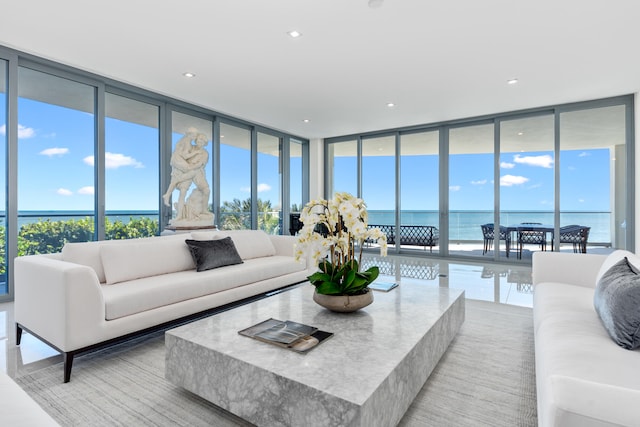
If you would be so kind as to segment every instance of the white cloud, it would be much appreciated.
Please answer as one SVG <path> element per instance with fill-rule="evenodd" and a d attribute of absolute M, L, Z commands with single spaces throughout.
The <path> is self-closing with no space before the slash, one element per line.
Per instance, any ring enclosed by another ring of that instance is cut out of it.
<path fill-rule="evenodd" d="M 259 183 L 257 188 L 258 192 L 270 191 L 272 188 L 269 184 L 263 183 Z M 241 187 L 240 190 L 242 192 L 249 193 L 251 192 L 251 188 L 249 187 Z"/>
<path fill-rule="evenodd" d="M 472 185 L 484 185 L 488 182 L 487 181 L 485 178 L 484 180 L 472 181 L 471 182 Z"/>
<path fill-rule="evenodd" d="M 132 166 L 136 168 L 144 168 L 143 164 L 135 159 L 135 158 L 118 153 L 105 152 L 105 165 L 106 169 L 116 169 L 123 166 Z M 83 160 L 86 164 L 90 166 L 94 166 L 95 161 L 94 156 L 86 156 Z"/>
<path fill-rule="evenodd" d="M 461 186 L 457 185 L 453 185 L 455 186 L 450 186 L 449 189 L 451 191 L 459 191 L 461 190 Z"/>
<path fill-rule="evenodd" d="M 264 183 L 260 183 L 259 185 L 258 183 L 258 189 L 257 187 L 258 192 L 270 191 L 272 187 L 268 184 Z"/>
<path fill-rule="evenodd" d="M 506 169 L 511 169 L 515 167 L 515 164 L 513 163 L 505 162 L 501 162 L 500 165 L 501 168 Z"/>
<path fill-rule="evenodd" d="M 578 199 L 579 204 L 580 203 L 584 203 L 586 201 L 583 199 Z"/>
<path fill-rule="evenodd" d="M 500 178 L 500 186 L 504 186 L 508 187 L 516 185 L 520 185 L 525 183 L 529 181 L 529 179 L 525 177 L 521 176 L 507 175 L 505 175 Z"/>
<path fill-rule="evenodd" d="M 27 139 L 35 136 L 36 132 L 33 128 L 29 128 L 22 125 L 18 124 L 18 138 L 21 139 Z M 0 135 L 6 135 L 6 124 L 3 124 L 0 128 Z"/>
<path fill-rule="evenodd" d="M 55 147 L 53 148 L 49 148 L 42 151 L 38 154 L 51 157 L 54 156 L 61 156 L 68 153 L 69 152 L 69 148 L 61 148 Z"/>
<path fill-rule="evenodd" d="M 18 127 L 18 138 L 21 139 L 27 139 L 35 136 L 36 131 L 32 128 L 29 128 L 19 124 Z"/>
<path fill-rule="evenodd" d="M 83 187 L 78 190 L 78 194 L 87 195 L 94 195 L 94 187 L 92 186 L 87 186 Z"/>
<path fill-rule="evenodd" d="M 580 157 L 586 157 L 592 155 L 588 152 L 582 152 L 577 156 Z"/>
<path fill-rule="evenodd" d="M 532 156 L 526 156 L 514 155 L 514 162 L 516 163 L 539 167 L 548 168 L 553 168 L 553 160 L 550 155 Z"/>
<path fill-rule="evenodd" d="M 69 196 L 73 195 L 73 192 L 67 189 L 63 188 L 60 188 L 55 192 L 59 195 L 65 196 Z"/>

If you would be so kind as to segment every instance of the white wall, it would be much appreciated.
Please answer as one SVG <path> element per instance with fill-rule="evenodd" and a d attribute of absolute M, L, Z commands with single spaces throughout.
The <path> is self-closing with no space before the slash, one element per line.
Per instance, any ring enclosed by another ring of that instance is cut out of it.
<path fill-rule="evenodd" d="M 312 200 L 324 197 L 324 139 L 311 139 L 309 146 L 310 150 L 309 159 L 309 172 L 310 186 L 309 193 L 310 200 Z"/>

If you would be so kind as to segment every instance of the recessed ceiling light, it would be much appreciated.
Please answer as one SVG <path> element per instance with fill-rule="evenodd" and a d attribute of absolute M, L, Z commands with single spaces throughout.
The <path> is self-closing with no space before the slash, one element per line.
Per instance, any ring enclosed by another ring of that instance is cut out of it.
<path fill-rule="evenodd" d="M 309 123 L 310 121 L 310 119 L 303 119 L 304 124 L 305 123 Z"/>
<path fill-rule="evenodd" d="M 186 72 L 182 74 L 184 75 L 182 76 L 189 78 L 195 77 L 195 74 L 190 72 Z"/>
<path fill-rule="evenodd" d="M 511 79 L 507 80 L 507 84 L 512 85 L 516 84 L 518 83 L 518 79 L 516 78 Z"/>
<path fill-rule="evenodd" d="M 296 30 L 292 30 L 286 33 L 293 38 L 297 38 L 301 36 L 303 34 Z"/>
<path fill-rule="evenodd" d="M 522 136 L 523 134 L 523 132 L 518 132 L 517 134 L 518 136 Z"/>
<path fill-rule="evenodd" d="M 395 107 L 395 103 L 390 102 L 386 104 L 386 106 L 392 108 L 390 107 Z"/>

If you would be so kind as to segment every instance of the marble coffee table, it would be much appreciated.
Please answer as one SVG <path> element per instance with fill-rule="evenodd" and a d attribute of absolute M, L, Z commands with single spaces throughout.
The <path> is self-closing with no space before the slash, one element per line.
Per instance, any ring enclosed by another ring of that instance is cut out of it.
<path fill-rule="evenodd" d="M 315 304 L 312 299 L 313 285 L 306 284 L 291 290 L 167 331 L 165 378 L 258 426 L 392 426 L 398 423 L 459 330 L 465 318 L 465 300 L 463 291 L 413 284 L 403 284 L 388 293 L 376 292 L 372 304 L 356 313 L 344 314 L 333 313 Z M 269 318 L 290 320 L 315 326 L 335 334 L 305 355 L 239 335 L 239 331 Z"/>

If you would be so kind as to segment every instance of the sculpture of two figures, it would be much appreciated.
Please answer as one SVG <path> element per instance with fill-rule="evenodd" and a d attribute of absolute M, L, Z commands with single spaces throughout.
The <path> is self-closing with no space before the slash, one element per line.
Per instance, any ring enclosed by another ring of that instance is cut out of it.
<path fill-rule="evenodd" d="M 208 206 L 210 188 L 206 179 L 205 170 L 209 157 L 206 147 L 208 140 L 206 135 L 198 132 L 196 128 L 188 128 L 182 138 L 177 142 L 170 161 L 172 168 L 171 181 L 167 190 L 163 196 L 163 200 L 166 206 L 170 206 L 170 199 L 173 192 L 176 188 L 179 192 L 178 200 L 174 205 L 176 212 L 175 218 L 169 221 L 170 226 L 187 228 L 213 225 L 214 215 L 209 211 Z M 195 187 L 187 197 L 187 192 L 194 183 Z"/>

